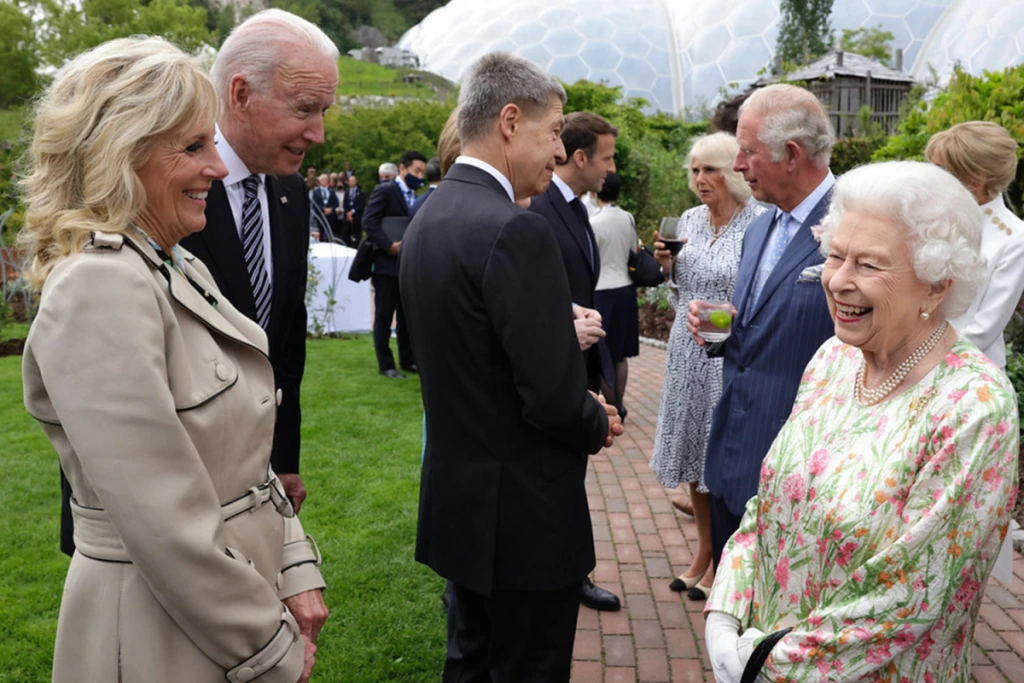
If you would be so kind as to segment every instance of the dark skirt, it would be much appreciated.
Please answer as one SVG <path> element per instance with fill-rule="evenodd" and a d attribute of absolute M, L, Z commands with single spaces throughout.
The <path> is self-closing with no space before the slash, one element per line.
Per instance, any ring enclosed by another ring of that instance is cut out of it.
<path fill-rule="evenodd" d="M 629 357 L 636 357 L 639 353 L 639 333 L 637 291 L 635 286 L 629 285 L 619 288 L 595 291 L 595 306 L 601 315 L 603 326 L 607 336 L 604 340 L 610 353 L 612 360 L 617 363 Z"/>

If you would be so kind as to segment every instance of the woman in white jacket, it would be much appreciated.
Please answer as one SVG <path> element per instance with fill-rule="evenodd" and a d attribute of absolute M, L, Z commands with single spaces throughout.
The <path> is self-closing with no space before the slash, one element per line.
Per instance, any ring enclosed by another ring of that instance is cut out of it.
<path fill-rule="evenodd" d="M 960 123 L 931 137 L 926 148 L 928 160 L 948 170 L 974 195 L 983 213 L 982 255 L 988 262 L 987 279 L 970 307 L 964 314 L 950 321 L 962 335 L 971 341 L 1000 368 L 1005 369 L 1006 357 L 1003 331 L 1010 320 L 1024 292 L 1024 222 L 1011 212 L 1004 202 L 1002 193 L 1016 177 L 1017 161 L 1017 145 L 1006 129 L 997 124 L 983 121 Z"/>

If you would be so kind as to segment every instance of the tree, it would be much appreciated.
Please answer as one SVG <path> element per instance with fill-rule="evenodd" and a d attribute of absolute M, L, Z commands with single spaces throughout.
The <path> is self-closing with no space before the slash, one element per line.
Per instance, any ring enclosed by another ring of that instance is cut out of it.
<path fill-rule="evenodd" d="M 3 66 L 0 70 L 0 109 L 5 109 L 23 103 L 34 95 L 39 85 L 39 77 L 37 71 L 39 60 L 38 50 L 33 23 L 26 7 L 17 2 L 4 0 L 0 4 L 0 62 Z"/>
<path fill-rule="evenodd" d="M 840 41 L 840 48 L 845 51 L 856 53 L 875 60 L 884 64 L 890 64 L 892 54 L 891 43 L 894 39 L 894 35 L 890 32 L 884 30 L 881 24 L 874 28 L 843 29 Z"/>
<path fill-rule="evenodd" d="M 830 21 L 832 0 L 782 0 L 780 7 L 780 25 L 776 50 L 784 62 L 791 62 L 797 64 L 804 64 L 814 60 L 826 51 L 831 36 Z"/>
<path fill-rule="evenodd" d="M 162 36 L 191 53 L 206 45 L 217 45 L 214 35 L 207 27 L 208 14 L 204 8 L 191 5 L 185 0 L 85 0 L 79 3 L 74 0 L 42 0 L 38 25 L 43 63 L 58 68 L 68 59 L 90 48 L 112 39 L 137 35 L 149 35 Z"/>

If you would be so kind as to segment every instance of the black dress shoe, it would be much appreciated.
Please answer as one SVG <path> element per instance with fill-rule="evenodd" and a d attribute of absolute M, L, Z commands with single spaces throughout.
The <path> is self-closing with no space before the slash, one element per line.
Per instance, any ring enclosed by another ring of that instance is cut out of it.
<path fill-rule="evenodd" d="M 402 366 L 401 369 L 406 372 L 416 374 L 418 373 L 418 368 L 416 364 L 406 366 Z"/>
<path fill-rule="evenodd" d="M 388 370 L 379 372 L 381 375 L 389 378 L 396 379 L 406 379 L 406 376 L 402 374 L 393 368 Z"/>
<path fill-rule="evenodd" d="M 619 598 L 613 593 L 605 589 L 596 586 L 588 577 L 583 580 L 581 596 L 581 604 L 591 609 L 603 611 L 616 611 L 620 609 L 621 605 Z"/>
<path fill-rule="evenodd" d="M 625 423 L 628 412 L 624 405 L 620 405 L 617 409 L 619 414 L 621 423 Z"/>

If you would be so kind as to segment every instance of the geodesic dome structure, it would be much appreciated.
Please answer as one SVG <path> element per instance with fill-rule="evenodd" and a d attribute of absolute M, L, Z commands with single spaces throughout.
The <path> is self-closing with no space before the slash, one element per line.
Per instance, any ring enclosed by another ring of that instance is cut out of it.
<path fill-rule="evenodd" d="M 681 115 L 688 108 L 712 105 L 724 90 L 737 91 L 751 84 L 774 58 L 779 16 L 778 0 L 634 0 L 628 3 L 605 0 L 518 0 L 502 4 L 469 0 L 453 0 L 404 34 L 398 45 L 419 54 L 423 68 L 456 81 L 484 53 L 503 49 L 525 57 L 569 83 L 581 78 L 621 86 L 626 97 L 644 97 L 652 109 Z M 892 47 L 904 50 L 903 68 L 918 79 L 928 75 L 928 64 L 947 77 L 957 62 L 973 73 L 1001 68 L 1024 61 L 1024 0 L 834 0 L 831 21 L 833 31 L 880 26 L 894 35 Z"/>

